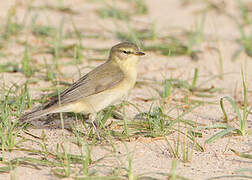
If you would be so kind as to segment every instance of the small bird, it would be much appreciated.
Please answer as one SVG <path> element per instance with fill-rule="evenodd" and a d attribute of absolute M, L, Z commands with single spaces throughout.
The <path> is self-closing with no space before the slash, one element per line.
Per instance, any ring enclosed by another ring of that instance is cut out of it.
<path fill-rule="evenodd" d="M 139 57 L 146 54 L 142 52 L 138 48 L 135 44 L 128 42 L 124 42 L 116 45 L 111 48 L 109 57 L 107 61 L 103 64 L 97 67 L 82 77 L 49 102 L 45 105 L 36 110 L 34 110 L 21 116 L 19 120 L 22 122 L 29 122 L 31 121 L 52 113 L 69 112 L 81 113 L 86 114 L 91 114 L 92 123 L 97 112 L 105 108 L 110 105 L 115 103 L 121 100 L 126 97 L 135 84 L 137 76 L 137 64 Z"/>

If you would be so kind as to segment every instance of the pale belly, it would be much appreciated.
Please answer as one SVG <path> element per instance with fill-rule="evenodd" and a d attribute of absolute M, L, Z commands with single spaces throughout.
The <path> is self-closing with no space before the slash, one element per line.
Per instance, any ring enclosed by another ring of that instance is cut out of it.
<path fill-rule="evenodd" d="M 92 95 L 88 97 L 86 97 L 77 102 L 73 104 L 70 104 L 64 107 L 62 107 L 61 111 L 70 112 L 82 113 L 86 114 L 91 113 L 95 113 L 105 108 L 110 105 L 117 103 L 118 103 L 125 98 L 128 94 L 131 88 L 134 86 L 135 82 L 131 82 L 125 81 L 118 86 L 100 93 Z"/>
<path fill-rule="evenodd" d="M 91 96 L 86 100 L 83 102 L 86 104 L 88 103 L 89 108 L 88 109 L 89 113 L 92 113 L 97 112 L 105 108 L 110 105 L 117 103 L 118 103 L 122 100 L 128 95 L 128 91 L 120 91 L 122 92 L 116 91 L 110 91 L 112 92 L 100 93 L 96 95 Z"/>

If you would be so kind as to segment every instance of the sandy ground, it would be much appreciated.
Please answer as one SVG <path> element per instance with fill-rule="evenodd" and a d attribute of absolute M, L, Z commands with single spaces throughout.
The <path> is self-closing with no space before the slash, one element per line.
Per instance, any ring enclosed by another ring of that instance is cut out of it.
<path fill-rule="evenodd" d="M 242 53 L 236 62 L 231 61 L 232 55 L 239 46 L 235 41 L 240 35 L 235 23 L 222 13 L 214 10 L 207 10 L 204 35 L 204 42 L 196 47 L 202 51 L 198 61 L 192 61 L 190 57 L 184 56 L 172 57 L 162 56 L 157 53 L 149 52 L 139 63 L 138 81 L 148 78 L 161 81 L 166 78 L 175 77 L 186 80 L 192 80 L 194 68 L 199 68 L 199 84 L 218 74 L 219 58 L 218 53 L 209 48 L 214 47 L 219 49 L 223 58 L 224 76 L 223 80 L 216 78 L 205 83 L 204 88 L 213 86 L 225 89 L 213 98 L 204 98 L 213 102 L 218 102 L 220 97 L 227 96 L 233 97 L 238 93 L 238 99 L 242 100 L 241 67 L 245 67 L 249 101 L 251 106 L 252 63 L 251 58 Z M 198 140 L 204 147 L 204 152 L 193 151 L 192 160 L 186 163 L 178 160 L 177 174 L 190 179 L 205 179 L 217 176 L 232 175 L 237 175 L 237 169 L 252 167 L 252 160 L 243 159 L 233 154 L 228 148 L 233 148 L 241 152 L 252 153 L 252 141 L 251 136 L 241 137 L 226 137 L 210 144 L 204 144 L 205 140 L 220 130 L 202 130 L 203 137 Z M 167 144 L 163 138 L 149 138 L 141 137 L 125 144 L 119 141 L 113 142 L 116 146 L 115 153 L 108 144 L 94 146 L 92 150 L 92 161 L 108 155 L 101 163 L 103 168 L 98 170 L 101 175 L 109 174 L 113 168 L 108 167 L 123 165 L 128 166 L 126 151 L 127 145 L 133 160 L 133 169 L 135 174 L 147 174 L 160 179 L 168 179 L 156 173 L 170 173 L 172 159 L 167 151 Z M 41 24 L 59 25 L 64 16 L 64 32 L 72 29 L 71 20 L 73 19 L 77 27 L 84 33 L 97 32 L 106 36 L 111 36 L 110 40 L 96 39 L 83 39 L 83 45 L 89 47 L 102 47 L 109 48 L 120 41 L 112 36 L 108 32 L 117 28 L 112 20 L 99 18 L 95 12 L 97 8 L 101 7 L 101 3 L 86 1 L 75 0 L 63 2 L 79 14 L 73 15 L 47 10 L 31 12 L 28 19 L 35 13 L 39 14 L 39 20 Z M 132 19 L 132 25 L 139 27 L 155 22 L 157 32 L 163 34 L 180 33 L 175 29 L 194 30 L 202 15 L 201 10 L 207 7 L 203 1 L 196 1 L 184 7 L 180 0 L 145 0 L 150 12 L 146 15 L 137 16 Z M 65 142 L 67 151 L 71 153 L 80 153 L 79 148 L 71 143 L 74 135 L 65 130 L 66 138 L 62 137 L 62 130 L 51 128 L 28 129 L 31 134 L 40 136 L 43 130 L 50 141 L 47 143 L 49 149 L 55 149 L 56 145 Z M 204 105 L 187 114 L 187 118 L 209 125 L 219 122 L 223 116 L 218 103 L 214 105 Z M 55 179 L 56 177 L 52 175 L 51 168 L 44 167 L 37 169 L 20 166 L 11 173 L 0 174 L 0 179 L 10 179 L 11 174 L 19 180 L 28 179 Z M 132 90 L 128 100 L 138 105 L 143 110 L 147 111 L 152 103 L 139 100 L 141 98 L 145 99 L 159 96 L 149 87 L 137 87 Z M 20 62 L 25 47 L 14 43 L 7 47 L 8 57 L 0 57 L 0 62 L 13 61 Z M 2 77 L 7 84 L 15 83 L 21 84 L 27 80 L 22 73 L 3 73 Z M 15 1 L 0 1 L 0 18 L 2 22 L 6 19 L 8 11 Z M 224 0 L 225 10 L 236 17 L 240 16 L 236 2 Z M 63 68 L 69 81 L 79 79 L 76 67 L 67 67 Z M 30 85 L 32 97 L 38 97 L 42 95 L 38 90 L 39 86 L 48 87 L 52 84 L 41 80 L 41 84 Z M 20 21 L 25 14 L 26 5 L 25 1 L 16 1 L 20 4 L 17 11 Z M 88 64 L 84 56 L 99 56 L 83 51 L 84 57 L 83 64 L 79 65 L 82 75 L 90 70 L 84 67 Z M 9 158 L 28 156 L 24 152 L 14 151 L 7 154 Z M 43 56 L 36 55 L 32 57 L 38 62 L 43 62 Z M 129 107 L 128 111 L 131 118 L 135 115 L 136 111 Z M 31 143 L 25 143 L 26 148 L 30 147 L 34 148 L 39 145 Z M 38 1 L 34 0 L 33 5 L 46 4 L 46 1 Z M 251 115 L 248 119 L 248 127 L 252 126 Z M 28 37 L 29 42 L 33 43 L 35 37 Z M 170 106 L 175 106 L 178 102 L 172 101 Z M 233 114 L 231 106 L 229 106 L 228 113 Z M 97 66 L 99 62 L 93 62 L 91 66 Z M 60 62 L 65 62 L 68 60 L 63 58 Z M 251 177 L 251 173 L 242 173 Z M 169 114 L 176 115 L 176 111 Z M 166 137 L 171 140 L 175 137 Z M 47 3 L 54 4 L 48 0 Z M 157 43 L 153 41 L 147 43 Z M 63 42 L 67 44 L 72 42 Z M 221 179 L 230 179 L 226 177 Z"/>

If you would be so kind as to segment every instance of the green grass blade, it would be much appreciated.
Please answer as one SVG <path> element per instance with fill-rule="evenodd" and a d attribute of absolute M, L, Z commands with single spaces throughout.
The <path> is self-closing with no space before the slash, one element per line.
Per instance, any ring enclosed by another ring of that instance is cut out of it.
<path fill-rule="evenodd" d="M 235 128 L 231 127 L 226 129 L 225 129 L 217 133 L 205 141 L 206 145 L 207 144 L 211 143 L 219 139 L 228 134 L 229 134 L 235 130 L 238 130 Z"/>
<path fill-rule="evenodd" d="M 220 101 L 221 110 L 222 110 L 224 117 L 224 121 L 227 123 L 229 123 L 228 117 L 224 107 L 223 98 L 221 98 Z"/>
<path fill-rule="evenodd" d="M 243 69 L 242 72 L 242 77 L 243 91 L 244 101 L 243 114 L 243 118 L 238 120 L 240 121 L 240 130 L 243 136 L 245 135 L 246 126 L 247 122 L 248 113 L 247 108 L 247 89 L 245 79 Z"/>
<path fill-rule="evenodd" d="M 238 118 L 239 122 L 243 121 L 242 120 L 242 118 L 240 112 L 240 111 L 237 105 L 233 100 L 233 99 L 227 96 L 226 96 L 221 99 L 225 99 L 231 104 L 234 111 Z M 221 107 L 221 108 L 224 115 L 225 116 L 226 115 L 227 116 L 224 106 L 223 104 Z"/>
<path fill-rule="evenodd" d="M 4 167 L 0 167 L 0 173 L 7 173 L 11 171 L 12 170 L 11 166 L 2 166 Z"/>
<path fill-rule="evenodd" d="M 238 156 L 244 158 L 252 159 L 252 154 L 243 153 L 233 150 L 235 149 L 229 149 Z"/>
<path fill-rule="evenodd" d="M 196 85 L 198 78 L 198 68 L 195 68 L 194 73 L 194 75 L 192 85 L 192 91 L 196 86 Z"/>

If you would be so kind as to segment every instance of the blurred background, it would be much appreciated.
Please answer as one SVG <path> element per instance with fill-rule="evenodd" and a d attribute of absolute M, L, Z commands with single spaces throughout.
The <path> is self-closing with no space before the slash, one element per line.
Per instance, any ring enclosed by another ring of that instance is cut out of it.
<path fill-rule="evenodd" d="M 160 58 L 168 60 L 173 59 L 171 63 L 183 60 L 183 64 L 193 67 L 197 61 L 202 61 L 195 65 L 204 68 L 203 73 L 218 74 L 221 79 L 228 70 L 235 70 L 229 66 L 238 61 L 250 58 L 251 54 L 251 1 L 239 0 L 230 2 L 226 1 L 202 0 L 161 0 L 157 1 L 147 0 L 80 0 L 66 1 L 62 0 L 48 1 L 38 1 L 34 0 L 26 1 L 17 0 L 13 1 L 1 2 L 1 52 L 1 72 L 14 72 L 21 73 L 19 77 L 29 78 L 38 73 L 48 80 L 54 79 L 55 75 L 61 71 L 66 68 L 76 67 L 80 68 L 106 59 L 108 55 L 108 49 L 115 44 L 122 41 L 130 41 L 139 45 L 142 50 L 150 52 L 148 58 L 152 59 L 151 63 L 159 63 L 156 59 Z"/>

